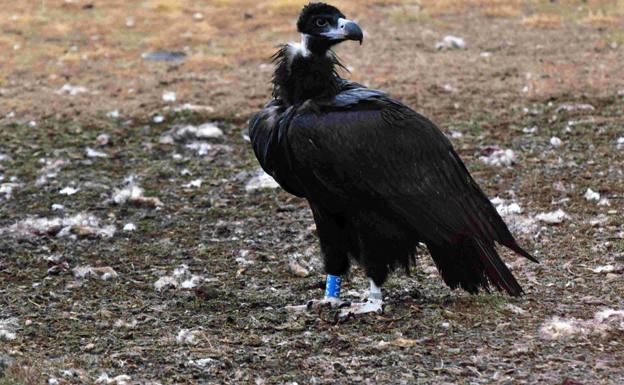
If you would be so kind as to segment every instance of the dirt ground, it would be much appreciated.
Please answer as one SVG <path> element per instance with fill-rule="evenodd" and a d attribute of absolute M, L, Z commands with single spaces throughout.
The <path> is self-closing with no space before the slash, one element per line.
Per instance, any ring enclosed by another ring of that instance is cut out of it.
<path fill-rule="evenodd" d="M 345 43 L 336 50 L 352 73 L 342 75 L 392 94 L 430 118 L 446 132 L 480 184 L 496 204 L 522 245 L 542 261 L 539 265 L 502 253 L 527 294 L 518 300 L 492 293 L 473 296 L 445 288 L 424 249 L 410 277 L 397 271 L 384 288 L 386 312 L 335 323 L 332 310 L 293 315 L 284 307 L 321 297 L 324 277 L 311 215 L 305 202 L 275 188 L 252 189 L 249 183 L 259 169 L 245 136 L 247 119 L 269 99 L 272 67 L 268 59 L 278 43 L 298 39 L 293 26 L 302 1 L 189 1 L 156 0 L 134 1 L 3 1 L 0 10 L 0 292 L 0 384 L 296 384 L 624 384 L 624 1 L 549 1 L 451 0 L 335 2 L 366 31 L 363 46 Z M 355 267 L 345 283 L 346 298 L 357 299 L 368 287 L 361 270 Z M 465 48 L 435 48 L 447 34 L 465 39 Z"/>

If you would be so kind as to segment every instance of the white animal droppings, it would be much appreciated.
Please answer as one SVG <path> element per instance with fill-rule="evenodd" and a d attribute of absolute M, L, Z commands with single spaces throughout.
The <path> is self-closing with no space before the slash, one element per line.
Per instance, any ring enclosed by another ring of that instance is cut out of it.
<path fill-rule="evenodd" d="M 188 183 L 181 186 L 185 188 L 190 188 L 194 187 L 197 188 L 201 187 L 202 183 L 203 183 L 202 179 L 198 179 L 191 181 Z"/>
<path fill-rule="evenodd" d="M 165 277 L 160 277 L 154 284 L 154 286 L 157 291 L 161 291 L 165 289 L 170 287 L 175 288 L 177 288 L 179 284 L 178 280 L 176 278 L 169 276 L 163 276 Z"/>
<path fill-rule="evenodd" d="M 64 188 L 59 191 L 59 194 L 64 195 L 70 196 L 76 194 L 79 190 L 79 189 L 69 186 Z"/>
<path fill-rule="evenodd" d="M 136 231 L 137 227 L 134 223 L 128 223 L 124 225 L 123 230 L 123 231 L 127 232 L 131 232 Z"/>
<path fill-rule="evenodd" d="M 491 199 L 492 204 L 495 206 L 498 212 L 502 216 L 507 216 L 513 214 L 522 214 L 523 210 L 518 203 L 514 202 L 506 205 L 505 200 L 499 197 L 494 197 L 496 198 Z"/>
<path fill-rule="evenodd" d="M 557 317 L 553 317 L 548 321 L 541 326 L 540 331 L 540 336 L 545 339 L 549 339 L 552 340 L 566 338 L 574 335 L 580 332 L 581 328 L 579 324 L 577 319 L 573 318 L 569 319 L 565 319 Z"/>
<path fill-rule="evenodd" d="M 172 91 L 165 91 L 162 96 L 162 100 L 169 103 L 171 102 L 175 102 L 176 100 L 176 93 Z"/>
<path fill-rule="evenodd" d="M 479 159 L 487 165 L 500 167 L 504 166 L 508 167 L 512 165 L 516 160 L 516 156 L 513 150 L 509 149 L 502 149 L 494 148 L 489 155 L 479 157 Z"/>
<path fill-rule="evenodd" d="M 567 103 L 563 103 L 556 108 L 555 112 L 558 113 L 562 111 L 572 112 L 585 110 L 586 111 L 591 111 L 595 110 L 595 106 L 588 104 L 579 104 Z"/>
<path fill-rule="evenodd" d="M 599 193 L 594 191 L 590 188 L 588 188 L 585 193 L 584 196 L 584 198 L 588 201 L 599 201 L 600 199 L 600 195 Z"/>
<path fill-rule="evenodd" d="M 203 156 L 207 155 L 212 148 L 213 148 L 211 144 L 203 142 L 193 142 L 184 146 L 188 149 L 194 150 L 196 151 L 198 156 Z"/>
<path fill-rule="evenodd" d="M 89 265 L 83 266 L 78 266 L 71 270 L 76 278 L 86 278 L 93 277 L 98 278 L 104 281 L 114 279 L 118 277 L 118 273 L 110 266 L 98 267 L 93 267 Z"/>
<path fill-rule="evenodd" d="M 166 289 L 173 288 L 191 289 L 201 284 L 205 279 L 203 276 L 197 275 L 191 273 L 188 266 L 183 264 L 173 270 L 172 274 L 160 277 L 154 284 L 155 289 L 158 291 L 162 291 Z"/>
<path fill-rule="evenodd" d="M 518 233 L 529 234 L 534 232 L 536 228 L 536 224 L 534 219 L 527 216 L 520 215 L 525 211 L 518 203 L 514 202 L 508 203 L 503 199 L 499 197 L 495 197 L 491 201 L 499 213 L 504 219 L 514 233 Z"/>
<path fill-rule="evenodd" d="M 163 122 L 164 122 L 165 118 L 161 115 L 155 115 L 152 120 L 154 124 L 159 124 Z"/>
<path fill-rule="evenodd" d="M 120 116 L 120 111 L 116 109 L 117 110 L 113 110 L 107 113 L 107 117 L 113 119 L 118 119 Z"/>
<path fill-rule="evenodd" d="M 205 368 L 206 366 L 213 365 L 219 362 L 220 361 L 210 358 L 203 358 L 201 359 L 193 360 L 189 360 L 188 363 L 190 365 L 196 366 L 201 368 Z"/>
<path fill-rule="evenodd" d="M 110 137 L 108 134 L 102 133 L 97 136 L 96 141 L 97 145 L 102 147 L 107 145 L 110 144 Z"/>
<path fill-rule="evenodd" d="M 435 47 L 437 50 L 448 49 L 466 49 L 466 44 L 463 38 L 450 35 L 446 35 L 440 42 L 436 43 Z"/>
<path fill-rule="evenodd" d="M 15 340 L 17 337 L 16 331 L 18 327 L 18 318 L 9 318 L 7 319 L 0 320 L 0 340 L 4 339 L 5 340 Z"/>
<path fill-rule="evenodd" d="M 310 271 L 299 263 L 299 262 L 293 259 L 289 261 L 288 267 L 291 274 L 297 277 L 301 277 L 302 278 L 307 277 L 310 275 Z"/>
<path fill-rule="evenodd" d="M 109 156 L 105 153 L 94 149 L 89 147 L 86 147 L 85 151 L 85 155 L 90 158 L 105 158 Z"/>
<path fill-rule="evenodd" d="M 114 385 L 127 385 L 131 381 L 131 377 L 127 375 L 119 375 L 113 378 L 109 377 L 107 373 L 104 372 L 96 379 L 95 384 Z"/>
<path fill-rule="evenodd" d="M 521 315 L 525 314 L 526 312 L 525 310 L 513 304 L 509 303 L 508 303 L 503 307 L 508 310 L 516 314 Z"/>
<path fill-rule="evenodd" d="M 19 187 L 19 184 L 15 183 L 2 183 L 4 184 L 0 184 L 0 194 L 4 194 L 4 200 L 7 200 L 11 198 L 14 190 L 15 188 Z"/>
<path fill-rule="evenodd" d="M 562 223 L 566 219 L 570 217 L 565 213 L 562 209 L 558 209 L 558 210 L 551 212 L 537 214 L 535 218 L 536 220 L 549 224 L 557 224 Z"/>
<path fill-rule="evenodd" d="M 52 204 L 51 207 L 52 210 L 55 211 L 63 211 L 65 208 L 65 206 L 61 204 Z"/>
<path fill-rule="evenodd" d="M 551 137 L 550 141 L 549 141 L 551 145 L 552 146 L 556 148 L 560 147 L 562 145 L 562 141 L 560 138 L 556 137 Z"/>
<path fill-rule="evenodd" d="M 530 127 L 525 127 L 522 129 L 523 133 L 532 134 L 537 132 L 538 131 L 538 127 L 536 126 L 532 126 Z"/>
<path fill-rule="evenodd" d="M 122 319 L 118 319 L 113 325 L 113 327 L 117 328 L 121 328 L 132 329 L 136 327 L 138 323 L 137 319 L 133 319 L 129 322 Z"/>
<path fill-rule="evenodd" d="M 34 217 L 24 219 L 8 227 L 0 228 L 0 234 L 8 233 L 19 238 L 28 238 L 38 236 L 55 235 L 59 237 L 68 236 L 73 233 L 83 236 L 94 236 L 102 238 L 109 238 L 113 236 L 116 230 L 114 225 L 100 226 L 99 219 L 87 213 L 79 213 L 72 216 L 63 218 L 57 217 L 50 218 Z"/>
<path fill-rule="evenodd" d="M 268 174 L 261 170 L 253 177 L 249 180 L 245 186 L 245 190 L 248 192 L 253 192 L 258 190 L 267 189 L 274 189 L 279 187 L 279 184 Z"/>
<path fill-rule="evenodd" d="M 619 151 L 620 150 L 624 149 L 624 137 L 619 137 L 616 142 L 616 147 Z"/>
<path fill-rule="evenodd" d="M 140 187 L 133 183 L 131 183 L 124 188 L 115 190 L 112 197 L 112 202 L 119 205 L 127 203 L 131 203 L 139 205 L 146 205 L 152 207 L 160 207 L 164 205 L 162 201 L 158 198 L 154 197 L 144 197 L 144 190 Z"/>
<path fill-rule="evenodd" d="M 553 340 L 570 338 L 581 335 L 597 335 L 605 337 L 612 331 L 624 331 L 624 310 L 604 309 L 595 313 L 592 319 L 585 320 L 574 318 L 566 318 L 554 317 L 544 323 L 540 329 L 540 336 L 544 339 Z"/>
<path fill-rule="evenodd" d="M 605 265 L 603 266 L 599 266 L 591 269 L 592 272 L 600 274 L 601 273 L 606 274 L 611 273 L 617 271 L 617 270 L 616 266 L 612 265 Z"/>
<path fill-rule="evenodd" d="M 82 93 L 86 93 L 88 91 L 86 87 L 80 86 L 74 86 L 70 84 L 66 84 L 56 91 L 57 94 L 62 94 L 66 95 L 75 96 Z"/>
<path fill-rule="evenodd" d="M 176 336 L 176 343 L 183 345 L 197 345 L 199 342 L 199 337 L 201 336 L 201 332 L 197 330 L 185 329 L 181 329 Z"/>

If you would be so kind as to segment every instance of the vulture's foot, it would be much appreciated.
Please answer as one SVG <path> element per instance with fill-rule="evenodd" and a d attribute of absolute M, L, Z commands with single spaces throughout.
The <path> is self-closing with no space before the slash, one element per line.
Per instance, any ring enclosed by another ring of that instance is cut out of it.
<path fill-rule="evenodd" d="M 312 300 L 308 301 L 305 305 L 292 305 L 286 306 L 286 309 L 290 311 L 296 312 L 313 311 L 322 308 L 340 308 L 349 307 L 351 304 L 351 302 L 342 300 L 342 299 L 334 297 L 325 297 L 320 300 Z"/>
<path fill-rule="evenodd" d="M 348 318 L 355 315 L 361 314 L 374 313 L 379 314 L 383 314 L 384 309 L 384 305 L 383 300 L 370 298 L 365 302 L 356 302 L 352 303 L 348 306 L 343 307 L 339 310 L 338 317 L 342 319 Z"/>

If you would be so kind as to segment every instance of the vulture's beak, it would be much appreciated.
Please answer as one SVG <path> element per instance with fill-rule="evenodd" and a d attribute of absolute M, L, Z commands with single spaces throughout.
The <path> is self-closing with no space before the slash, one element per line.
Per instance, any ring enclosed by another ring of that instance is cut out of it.
<path fill-rule="evenodd" d="M 344 41 L 345 40 L 354 40 L 359 41 L 362 45 L 363 37 L 363 33 L 361 29 L 358 24 L 348 19 L 340 18 L 336 27 L 326 32 L 322 33 L 322 35 L 331 39 L 332 40 Z"/>

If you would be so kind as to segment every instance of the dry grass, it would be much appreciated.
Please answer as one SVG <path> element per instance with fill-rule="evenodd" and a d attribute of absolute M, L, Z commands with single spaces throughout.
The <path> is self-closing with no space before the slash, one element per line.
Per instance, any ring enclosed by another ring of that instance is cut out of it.
<path fill-rule="evenodd" d="M 544 29 L 546 28 L 551 29 L 556 28 L 561 26 L 562 22 L 561 17 L 557 15 L 545 14 L 536 14 L 531 16 L 523 18 L 522 22 L 521 22 L 523 26 L 531 28 L 540 28 Z"/>

